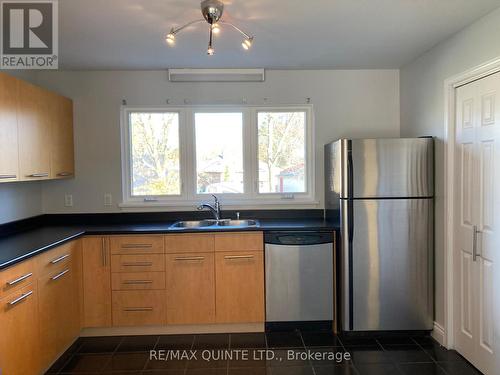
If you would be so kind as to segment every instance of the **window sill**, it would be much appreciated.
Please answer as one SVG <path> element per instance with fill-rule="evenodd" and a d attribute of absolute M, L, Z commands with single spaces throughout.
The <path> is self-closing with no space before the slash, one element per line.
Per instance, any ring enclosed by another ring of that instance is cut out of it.
<path fill-rule="evenodd" d="M 250 207 L 254 208 L 260 206 L 275 206 L 279 208 L 288 208 L 296 206 L 318 206 L 320 202 L 313 199 L 257 199 L 259 200 L 229 201 L 221 200 L 222 209 L 227 208 L 245 208 Z M 119 204 L 118 207 L 123 210 L 132 210 L 149 208 L 152 209 L 157 209 L 166 208 L 170 210 L 186 209 L 184 208 L 192 209 L 206 200 L 200 199 L 201 200 L 189 201 L 155 201 L 145 202 L 141 201 L 131 202 L 124 202 Z"/>

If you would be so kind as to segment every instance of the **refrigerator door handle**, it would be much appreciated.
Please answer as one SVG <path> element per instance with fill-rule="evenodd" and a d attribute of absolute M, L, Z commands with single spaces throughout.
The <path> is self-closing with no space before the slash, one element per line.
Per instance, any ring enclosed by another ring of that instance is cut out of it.
<path fill-rule="evenodd" d="M 353 319 L 354 315 L 353 308 L 353 248 L 354 226 L 354 219 L 353 215 L 354 213 L 353 190 L 353 168 L 352 151 L 349 149 L 347 153 L 347 159 L 348 191 L 347 208 L 348 242 L 348 274 L 349 292 L 348 296 L 349 304 L 349 330 L 353 331 Z"/>
<path fill-rule="evenodd" d="M 349 148 L 347 151 L 347 196 L 348 200 L 353 198 L 354 190 L 353 182 L 354 180 L 353 161 L 352 150 L 351 151 L 350 146 L 349 144 Z"/>

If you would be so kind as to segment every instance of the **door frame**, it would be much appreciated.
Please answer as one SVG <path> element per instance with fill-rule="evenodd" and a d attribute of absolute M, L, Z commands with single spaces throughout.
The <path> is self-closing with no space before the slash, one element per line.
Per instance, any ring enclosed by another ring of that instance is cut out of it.
<path fill-rule="evenodd" d="M 444 198 L 445 210 L 444 230 L 445 234 L 444 243 L 444 272 L 445 276 L 444 281 L 444 328 L 435 322 L 434 327 L 433 336 L 443 345 L 449 349 L 455 348 L 454 325 L 454 321 L 455 317 L 453 309 L 454 295 L 453 290 L 454 268 L 454 214 L 455 210 L 454 203 L 454 193 L 455 195 L 454 183 L 456 119 L 456 89 L 467 84 L 486 77 L 493 74 L 500 72 L 500 56 L 494 59 L 460 73 L 445 80 L 444 85 L 444 106 L 445 104 L 444 139 L 445 164 L 444 168 L 445 184 Z"/>

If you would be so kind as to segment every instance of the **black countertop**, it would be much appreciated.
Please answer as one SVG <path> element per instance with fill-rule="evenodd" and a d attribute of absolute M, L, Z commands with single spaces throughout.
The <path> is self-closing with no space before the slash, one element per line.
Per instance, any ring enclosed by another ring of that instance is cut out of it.
<path fill-rule="evenodd" d="M 70 227 L 44 227 L 30 230 L 6 237 L 0 238 L 0 269 L 5 268 L 66 242 L 78 237 L 85 233 L 84 228 Z"/>
<path fill-rule="evenodd" d="M 336 230 L 340 227 L 338 222 L 325 221 L 320 219 L 307 219 L 268 219 L 260 220 L 260 226 L 248 228 L 227 228 L 214 230 L 210 229 L 191 229 L 173 230 L 168 228 L 174 222 L 148 223 L 130 223 L 126 224 L 61 226 L 48 225 L 33 229 L 23 231 L 16 234 L 0 237 L 0 269 L 3 269 L 76 238 L 85 234 L 92 235 L 142 234 L 191 233 L 209 232 L 246 231 L 309 231 Z"/>

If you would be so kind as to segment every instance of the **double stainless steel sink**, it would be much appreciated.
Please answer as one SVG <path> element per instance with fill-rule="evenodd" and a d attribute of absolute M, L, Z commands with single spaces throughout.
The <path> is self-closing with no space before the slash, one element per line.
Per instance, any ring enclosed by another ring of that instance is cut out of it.
<path fill-rule="evenodd" d="M 177 230 L 190 229 L 221 229 L 242 228 L 259 227 L 260 223 L 256 220 L 248 219 L 250 220 L 239 220 L 223 219 L 219 220 L 207 219 L 208 220 L 192 221 L 180 221 L 176 222 L 169 227 L 169 229 Z"/>

